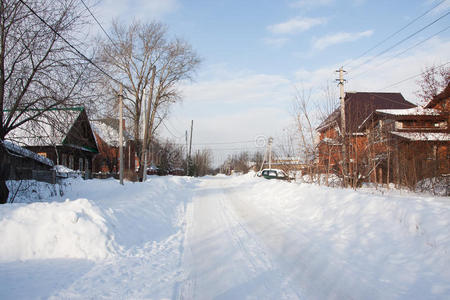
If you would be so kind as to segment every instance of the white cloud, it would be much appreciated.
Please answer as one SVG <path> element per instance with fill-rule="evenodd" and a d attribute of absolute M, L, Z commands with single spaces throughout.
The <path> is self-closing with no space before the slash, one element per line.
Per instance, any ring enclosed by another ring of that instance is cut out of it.
<path fill-rule="evenodd" d="M 334 0 L 297 0 L 299 1 L 292 2 L 288 5 L 295 8 L 310 9 L 319 7 L 330 6 L 336 3 L 338 1 Z M 351 2 L 354 6 L 358 6 L 363 4 L 367 1 L 365 0 L 352 0 Z"/>
<path fill-rule="evenodd" d="M 352 66 L 357 66 L 371 58 L 367 56 L 361 58 L 356 61 L 344 61 L 334 65 L 324 66 L 320 68 L 312 70 L 299 69 L 296 73 L 296 85 L 301 88 L 312 89 L 314 101 L 321 101 L 321 90 L 327 83 L 333 81 L 338 75 L 333 71 L 337 69 L 339 65 L 344 65 L 344 67 L 348 72 L 345 77 L 347 81 L 345 88 L 346 91 L 369 91 L 392 92 L 401 92 L 404 97 L 409 101 L 416 102 L 415 92 L 418 88 L 416 81 L 421 77 L 414 78 L 394 86 L 388 87 L 393 84 L 420 73 L 428 66 L 433 65 L 439 65 L 444 63 L 450 61 L 450 41 L 442 40 L 438 38 L 434 38 L 424 44 L 418 49 L 411 51 L 404 55 L 393 59 L 386 63 L 380 58 L 375 59 L 357 69 L 352 69 Z M 333 84 L 336 93 L 338 96 L 338 87 Z"/>
<path fill-rule="evenodd" d="M 326 6 L 331 4 L 335 2 L 335 0 L 299 0 L 301 1 L 297 1 L 290 4 L 291 7 L 306 8 L 317 7 L 322 6 Z"/>
<path fill-rule="evenodd" d="M 190 84 L 186 84 L 180 87 L 183 97 L 183 102 L 172 109 L 171 121 L 178 132 L 184 132 L 192 118 L 194 122 L 194 128 L 193 143 L 208 143 L 246 141 L 253 141 L 260 135 L 277 137 L 280 133 L 291 121 L 289 109 L 294 91 L 292 81 L 281 75 L 263 74 L 245 70 L 235 70 L 224 64 L 218 64 L 203 70 L 199 75 L 198 81 Z M 209 148 L 213 150 L 216 164 L 221 163 L 228 154 L 247 150 L 252 152 L 258 150 L 254 142 L 242 144 L 204 145 L 196 147 L 193 149 Z M 170 133 L 161 128 L 161 135 L 171 137 Z"/>
<path fill-rule="evenodd" d="M 443 12 L 448 10 L 450 7 L 450 1 L 445 1 L 441 3 L 432 11 L 435 14 L 439 14 Z M 428 5 L 431 7 L 434 6 L 439 2 L 441 2 L 441 0 L 427 0 L 426 3 Z"/>
<path fill-rule="evenodd" d="M 221 76 L 184 86 L 181 89 L 186 100 L 191 101 L 198 101 L 228 103 L 232 102 L 237 103 L 271 101 L 275 102 L 284 99 L 286 94 L 286 89 L 289 89 L 290 81 L 282 76 L 278 75 L 258 74 L 252 74 L 247 72 L 235 73 L 231 72 L 227 75 L 221 74 Z"/>
<path fill-rule="evenodd" d="M 170 13 L 174 12 L 181 6 L 178 0 L 136 0 L 131 3 L 127 1 L 117 0 L 102 0 L 96 9 L 102 20 L 108 23 L 114 18 L 119 18 L 124 21 L 131 21 L 134 19 L 138 19 L 146 21 L 150 21 L 153 19 L 159 19 Z"/>
<path fill-rule="evenodd" d="M 368 31 L 359 32 L 355 33 L 341 32 L 334 34 L 325 36 L 316 40 L 313 44 L 313 48 L 320 50 L 322 50 L 328 47 L 333 45 L 342 43 L 355 41 L 361 38 L 370 36 L 373 34 L 373 30 L 366 30 Z"/>
<path fill-rule="evenodd" d="M 257 151 L 265 152 L 264 144 L 261 143 L 260 138 L 271 136 L 275 138 L 275 144 L 279 143 L 284 128 L 290 124 L 291 120 L 288 112 L 284 109 L 276 107 L 263 107 L 255 106 L 248 109 L 242 109 L 231 112 L 223 112 L 207 115 L 195 115 L 186 113 L 186 107 L 190 104 L 186 101 L 182 107 L 180 106 L 174 109 L 170 122 L 175 125 L 179 123 L 179 131 L 183 131 L 187 129 L 190 124 L 190 119 L 194 119 L 193 146 L 193 151 L 200 149 L 210 149 L 213 153 L 214 165 L 219 165 L 226 159 L 228 155 L 238 153 L 242 151 L 248 151 L 251 153 Z M 161 130 L 161 136 L 173 138 L 163 127 Z M 179 143 L 184 143 L 184 139 L 179 138 Z M 235 143 L 238 141 L 246 143 Z"/>
<path fill-rule="evenodd" d="M 420 73 L 427 67 L 433 65 L 439 65 L 450 61 L 450 41 L 443 41 L 438 38 L 434 38 L 426 43 L 414 52 L 410 52 L 409 55 L 395 58 L 384 64 L 382 60 L 376 59 L 368 63 L 357 70 L 350 72 L 348 88 L 352 90 L 367 90 L 365 91 L 377 90 L 385 92 L 393 91 L 401 92 L 406 99 L 412 102 L 418 102 L 414 92 L 418 89 L 417 81 L 421 76 L 406 81 L 394 86 L 390 86 L 393 84 Z M 354 63 L 357 66 L 359 62 L 365 62 L 369 57 L 365 57 Z"/>
<path fill-rule="evenodd" d="M 306 31 L 312 28 L 312 27 L 324 24 L 327 20 L 324 18 L 302 18 L 298 17 L 289 20 L 285 22 L 268 26 L 267 29 L 271 32 L 275 34 L 290 34 L 302 32 Z"/>
<path fill-rule="evenodd" d="M 275 48 L 280 48 L 286 44 L 289 40 L 290 39 L 284 38 L 264 38 L 263 41 L 266 44 L 270 46 L 277 47 Z"/>

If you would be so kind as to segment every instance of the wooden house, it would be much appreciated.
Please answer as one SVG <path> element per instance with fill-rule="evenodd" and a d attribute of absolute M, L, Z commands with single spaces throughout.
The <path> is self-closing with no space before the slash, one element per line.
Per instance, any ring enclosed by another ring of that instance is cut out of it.
<path fill-rule="evenodd" d="M 367 137 L 364 131 L 359 128 L 360 124 L 370 115 L 378 109 L 406 109 L 415 107 L 415 105 L 405 100 L 400 93 L 359 92 L 347 92 L 345 96 L 345 112 L 347 147 L 349 162 L 348 169 L 351 174 L 362 171 L 360 169 L 368 163 L 365 160 L 367 149 Z M 341 118 L 340 107 L 333 112 L 316 128 L 319 135 L 319 139 L 317 147 L 318 153 L 318 164 L 319 172 L 342 174 L 342 146 L 343 138 L 341 132 Z"/>
<path fill-rule="evenodd" d="M 6 158 L 5 162 L 9 167 L 9 171 L 5 179 L 8 180 L 25 180 L 34 179 L 40 181 L 44 181 L 52 183 L 55 183 L 55 173 L 52 169 L 54 165 L 52 161 L 31 151 L 17 145 L 9 141 L 3 141 L 2 143 L 6 152 Z"/>
<path fill-rule="evenodd" d="M 55 108 L 44 112 L 36 118 L 21 125 L 8 133 L 6 139 L 12 142 L 36 153 L 50 160 L 56 165 L 63 165 L 71 169 L 89 173 L 92 172 L 92 161 L 94 157 L 98 152 L 97 143 L 85 110 L 83 107 L 74 107 L 72 108 Z M 27 118 L 28 116 L 36 113 L 36 111 L 20 111 L 18 118 Z"/>
<path fill-rule="evenodd" d="M 375 111 L 360 125 L 360 129 L 365 131 L 368 141 L 368 161 L 375 171 L 370 174 L 370 181 L 387 183 L 392 182 L 413 187 L 421 179 L 450 175 L 450 144 L 449 111 L 450 95 L 448 86 L 443 92 L 435 97 L 424 107 L 417 107 L 409 109 L 380 109 Z"/>
<path fill-rule="evenodd" d="M 98 173 L 117 173 L 119 170 L 119 122 L 117 119 L 110 118 L 106 119 L 101 119 L 90 122 L 93 129 L 98 146 L 99 154 L 94 158 L 93 167 L 93 172 Z M 124 170 L 131 173 L 135 172 L 137 163 L 137 158 L 135 154 L 135 145 L 131 136 L 125 129 L 125 124 L 123 124 L 124 146 Z"/>

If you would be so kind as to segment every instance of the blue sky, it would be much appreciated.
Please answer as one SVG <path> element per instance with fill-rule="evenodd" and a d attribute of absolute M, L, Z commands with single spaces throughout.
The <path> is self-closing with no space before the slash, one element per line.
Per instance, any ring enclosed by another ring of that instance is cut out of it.
<path fill-rule="evenodd" d="M 450 15 L 445 17 L 384 55 L 373 58 L 377 54 L 450 11 L 450 0 L 448 0 L 382 45 L 355 61 L 366 50 L 375 45 L 441 1 L 425 0 L 370 1 L 366 0 L 262 0 L 258 1 L 138 0 L 131 1 L 101 0 L 95 11 L 106 28 L 113 17 L 129 22 L 132 18 L 143 20 L 158 20 L 168 25 L 171 34 L 188 41 L 203 60 L 193 83 L 182 84 L 183 103 L 173 107 L 171 116 L 166 124 L 170 131 L 163 128 L 160 133 L 163 137 L 181 136 L 188 127 L 190 120 L 194 120 L 194 143 L 212 143 L 208 145 L 196 145 L 197 148 L 210 147 L 217 155 L 216 161 L 220 161 L 227 154 L 241 150 L 255 150 L 254 143 L 234 143 L 240 141 L 250 141 L 261 135 L 274 137 L 280 144 L 287 133 L 292 130 L 292 118 L 291 107 L 296 88 L 311 91 L 311 103 L 323 101 L 323 87 L 330 83 L 337 94 L 337 88 L 333 81 L 336 77 L 335 70 L 343 64 L 348 71 L 346 90 L 359 91 L 379 91 L 383 88 L 422 71 L 426 66 L 450 62 L 450 31 L 445 29 L 450 25 Z M 402 93 L 409 101 L 416 102 L 414 92 L 417 87 L 414 79 L 388 89 Z M 387 59 L 428 38 L 426 42 L 386 62 Z M 358 69 L 353 68 L 369 59 L 373 59 Z M 233 144 L 215 144 L 222 142 L 233 142 Z M 441 30 L 446 31 L 429 38 Z"/>

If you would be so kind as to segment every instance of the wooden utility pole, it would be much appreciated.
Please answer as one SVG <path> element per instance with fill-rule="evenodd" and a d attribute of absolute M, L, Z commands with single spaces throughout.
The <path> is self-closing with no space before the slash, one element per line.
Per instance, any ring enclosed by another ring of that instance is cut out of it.
<path fill-rule="evenodd" d="M 188 159 L 188 175 L 189 177 L 189 172 L 191 156 L 192 142 L 193 126 L 193 120 L 191 120 L 191 124 L 190 137 L 189 152 Z"/>
<path fill-rule="evenodd" d="M 120 184 L 123 185 L 124 170 L 123 149 L 123 86 L 121 83 L 120 87 L 119 96 L 119 170 Z"/>
<path fill-rule="evenodd" d="M 342 66 L 337 72 L 339 72 L 339 79 L 337 79 L 340 89 L 340 104 L 341 124 L 342 146 L 342 163 L 343 177 L 343 181 L 344 187 L 347 187 L 348 181 L 348 170 L 347 143 L 346 125 L 345 104 L 345 100 L 344 83 L 345 81 L 343 77 L 344 71 Z"/>
<path fill-rule="evenodd" d="M 268 140 L 269 154 L 269 169 L 271 169 L 272 152 L 272 146 L 273 138 L 271 137 L 270 136 Z"/>
<path fill-rule="evenodd" d="M 188 147 L 188 132 L 186 129 L 185 134 L 186 150 L 186 176 L 190 175 L 189 174 L 189 164 Z"/>

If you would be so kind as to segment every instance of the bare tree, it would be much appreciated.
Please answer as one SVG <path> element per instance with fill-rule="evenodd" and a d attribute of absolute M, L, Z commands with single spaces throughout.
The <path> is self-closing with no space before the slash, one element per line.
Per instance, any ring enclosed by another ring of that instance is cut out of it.
<path fill-rule="evenodd" d="M 190 171 L 190 174 L 192 174 L 197 177 L 198 176 L 204 176 L 213 172 L 212 167 L 212 153 L 211 151 L 207 149 L 202 149 L 204 150 L 197 150 L 193 156 L 192 173 Z"/>
<path fill-rule="evenodd" d="M 314 174 L 317 174 L 317 164 L 315 163 L 317 156 L 315 141 L 316 134 L 315 127 L 316 129 L 318 119 L 312 115 L 313 105 L 311 98 L 311 90 L 305 91 L 305 89 L 299 90 L 297 88 L 293 104 L 293 110 L 297 132 L 299 139 L 299 150 L 303 157 L 303 161 L 308 167 L 308 172 L 312 178 Z"/>
<path fill-rule="evenodd" d="M 438 94 L 445 89 L 450 82 L 450 67 L 444 65 L 440 66 L 433 66 L 435 65 L 425 68 L 420 79 L 416 82 L 420 88 L 416 91 L 416 95 L 419 99 L 425 103 L 429 101 Z"/>
<path fill-rule="evenodd" d="M 80 47 L 80 43 L 75 40 L 74 35 L 87 22 L 85 12 L 80 6 L 80 2 L 73 0 L 52 1 L 48 0 L 22 1 L 12 0 L 1 0 L 0 5 L 0 99 L 0 162 L 2 169 L 0 176 L 0 203 L 5 203 L 9 193 L 5 184 L 10 168 L 6 151 L 2 142 L 9 132 L 25 123 L 35 119 L 45 112 L 57 106 L 73 104 L 83 102 L 85 97 L 84 88 L 89 82 L 86 78 L 90 75 L 91 70 L 88 63 L 82 60 L 79 55 L 60 37 L 70 38 L 71 44 Z"/>
<path fill-rule="evenodd" d="M 229 155 L 225 162 L 222 164 L 221 169 L 227 169 L 235 171 L 241 172 L 245 174 L 248 173 L 251 168 L 250 161 L 250 155 L 247 151 L 243 151 L 237 154 Z M 259 163 L 262 163 L 262 157 Z"/>
<path fill-rule="evenodd" d="M 330 82 L 326 82 L 328 83 L 322 87 L 322 95 L 321 99 L 322 100 L 317 103 L 317 109 L 319 113 L 318 117 L 321 122 L 325 120 L 335 109 L 339 107 L 340 103 L 339 102 L 339 98 L 336 91 L 336 87 L 334 89 Z"/>
<path fill-rule="evenodd" d="M 129 27 L 125 26 L 115 21 L 112 27 L 111 40 L 107 39 L 100 41 L 100 59 L 106 69 L 120 77 L 124 82 L 125 101 L 124 106 L 127 118 L 131 119 L 132 129 L 137 146 L 137 151 L 141 161 L 140 173 L 142 178 L 144 154 L 150 142 L 155 131 L 167 115 L 169 107 L 180 99 L 180 93 L 176 86 L 183 80 L 190 79 L 200 61 L 197 55 L 189 44 L 179 39 L 169 40 L 166 26 L 156 22 L 150 23 L 133 22 Z M 102 87 L 116 95 L 117 87 L 106 77 Z M 146 124 L 142 124 L 142 118 L 144 111 L 146 90 L 148 97 L 148 110 L 146 114 Z"/>

